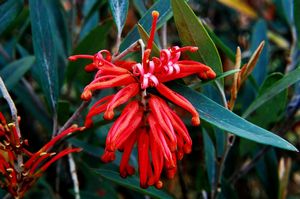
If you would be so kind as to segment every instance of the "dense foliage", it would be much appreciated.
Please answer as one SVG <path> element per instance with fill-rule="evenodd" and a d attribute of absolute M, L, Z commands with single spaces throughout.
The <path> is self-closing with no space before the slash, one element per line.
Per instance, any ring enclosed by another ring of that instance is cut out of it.
<path fill-rule="evenodd" d="M 300 1 L 293 0 L 140 0 L 1 0 L 0 5 L 0 185 L 0 197 L 31 198 L 142 198 L 148 196 L 155 198 L 288 198 L 299 197 L 300 176 L 300 165 L 297 150 L 299 143 L 300 70 L 299 66 L 300 58 Z"/>

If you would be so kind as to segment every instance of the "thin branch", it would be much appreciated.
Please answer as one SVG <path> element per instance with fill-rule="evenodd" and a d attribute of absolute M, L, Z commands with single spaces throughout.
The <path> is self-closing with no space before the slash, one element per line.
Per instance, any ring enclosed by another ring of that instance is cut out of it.
<path fill-rule="evenodd" d="M 141 40 L 139 40 L 135 42 L 131 45 L 125 50 L 119 54 L 117 56 L 113 57 L 112 62 L 114 62 L 118 60 L 120 60 L 126 56 L 128 54 L 132 52 L 134 52 L 138 50 L 140 48 L 141 44 Z"/>
<path fill-rule="evenodd" d="M 265 154 L 271 148 L 270 146 L 266 146 L 262 148 L 247 165 L 242 166 L 242 168 L 234 173 L 229 179 L 228 182 L 231 184 L 235 184 L 238 179 L 239 179 L 251 170 L 256 164 Z"/>
<path fill-rule="evenodd" d="M 87 107 L 90 102 L 89 101 L 85 101 L 81 103 L 81 104 L 73 114 L 63 126 L 62 126 L 57 134 L 57 135 L 64 131 L 65 130 L 72 125 L 75 120 L 80 116 L 82 111 L 83 111 L 83 109 Z"/>
<path fill-rule="evenodd" d="M 12 119 L 16 128 L 18 138 L 21 139 L 21 134 L 19 126 L 18 115 L 16 107 L 9 93 L 8 92 L 6 87 L 1 77 L 0 78 L 0 90 L 4 98 L 7 102 L 9 106 L 11 113 Z M 19 154 L 17 157 L 18 162 L 17 169 L 20 173 L 22 170 L 21 164 L 22 166 L 23 164 L 23 159 L 22 155 Z"/>
<path fill-rule="evenodd" d="M 52 119 L 53 123 L 52 137 L 56 137 L 54 136 L 57 135 L 58 123 L 58 117 L 57 112 L 55 109 L 54 111 Z"/>
<path fill-rule="evenodd" d="M 260 150 L 248 164 L 243 166 L 237 171 L 229 178 L 229 182 L 235 184 L 237 181 L 239 179 L 248 173 L 255 165 L 271 148 L 270 146 L 266 146 Z M 272 127 L 274 128 L 270 130 L 278 133 L 277 134 L 277 135 L 281 135 L 285 132 L 286 132 L 291 128 L 294 118 L 295 114 L 296 114 L 298 109 L 294 109 L 288 116 L 282 124 L 278 127 L 277 126 L 277 130 L 275 129 L 276 127 Z"/>
<path fill-rule="evenodd" d="M 116 41 L 116 43 L 113 49 L 114 49 L 114 55 L 118 55 L 119 54 L 119 50 L 121 42 L 121 33 L 118 33 Z"/>
<path fill-rule="evenodd" d="M 225 167 L 226 160 L 231 149 L 235 141 L 235 135 L 228 133 L 227 134 L 227 141 L 225 151 L 220 162 L 219 167 L 217 173 L 217 179 L 216 183 L 215 190 L 212 190 L 211 197 L 212 198 L 217 198 L 218 193 L 221 191 L 220 186 L 223 174 Z M 215 83 L 218 90 L 221 95 L 223 104 L 226 109 L 228 109 L 228 106 L 226 96 L 223 89 L 218 81 L 215 82 Z"/>
<path fill-rule="evenodd" d="M 166 49 L 167 47 L 167 23 L 165 23 L 162 27 L 161 34 L 162 38 L 161 36 L 162 40 L 162 45 L 163 49 Z"/>
<path fill-rule="evenodd" d="M 75 199 L 80 199 L 80 195 L 79 184 L 78 178 L 76 170 L 76 165 L 73 157 L 71 153 L 69 154 L 68 155 L 68 159 L 70 171 L 71 176 L 73 181 L 74 189 Z"/>
<path fill-rule="evenodd" d="M 7 102 L 9 106 L 11 113 L 12 119 L 16 127 L 18 137 L 21 138 L 21 135 L 19 127 L 18 116 L 17 110 L 15 105 L 10 95 L 7 90 L 5 85 L 1 77 L 0 78 L 0 87 L 1 93 L 2 93 L 4 98 Z"/>

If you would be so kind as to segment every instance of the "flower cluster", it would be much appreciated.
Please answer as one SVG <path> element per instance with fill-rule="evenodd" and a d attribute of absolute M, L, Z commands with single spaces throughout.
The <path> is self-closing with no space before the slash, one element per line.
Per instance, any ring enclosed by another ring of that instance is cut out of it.
<path fill-rule="evenodd" d="M 83 130 L 83 127 L 80 128 L 75 125 L 72 126 L 55 137 L 41 148 L 40 150 L 35 153 L 30 152 L 25 148 L 29 145 L 27 140 L 23 140 L 18 136 L 16 127 L 14 123 L 7 123 L 2 113 L 0 111 L 0 187 L 6 190 L 15 198 L 23 198 L 24 194 L 30 189 L 39 178 L 46 169 L 53 163 L 67 154 L 75 152 L 78 152 L 82 149 L 76 148 L 68 148 L 62 151 L 57 154 L 50 151 L 53 146 L 59 141 L 70 134 L 74 132 Z M 23 164 L 23 159 L 25 161 Z M 22 162 L 20 165 L 20 161 Z"/>
<path fill-rule="evenodd" d="M 157 20 L 159 15 L 155 10 L 152 14 L 153 18 L 152 27 L 146 49 L 143 54 L 142 62 L 138 63 L 133 61 L 112 61 L 112 57 L 109 51 L 105 50 L 101 50 L 93 56 L 89 55 L 75 55 L 68 58 L 72 61 L 80 58 L 91 59 L 92 63 L 86 66 L 85 70 L 89 72 L 96 71 L 94 80 L 87 85 L 82 93 L 81 98 L 87 101 L 91 99 L 94 91 L 109 88 L 117 87 L 121 88 L 116 94 L 110 95 L 103 98 L 96 102 L 90 109 L 86 117 L 85 127 L 90 127 L 93 123 L 92 117 L 103 113 L 106 120 L 112 120 L 115 114 L 114 109 L 125 103 L 126 105 L 121 114 L 116 120 L 109 131 L 106 140 L 105 152 L 100 159 L 105 162 L 109 162 L 115 160 L 115 150 L 123 151 L 123 154 L 120 165 L 120 175 L 124 177 L 131 175 L 135 172 L 134 168 L 129 164 L 129 158 L 135 144 L 137 142 L 140 183 L 141 188 L 146 188 L 153 185 L 158 188 L 162 187 L 161 175 L 164 170 L 168 178 L 173 178 L 177 169 L 177 160 L 181 160 L 184 154 L 191 152 L 192 141 L 188 133 L 186 126 L 174 110 L 170 107 L 169 103 L 176 105 L 188 111 L 192 115 L 191 124 L 195 126 L 201 125 L 198 113 L 190 102 L 182 96 L 168 88 L 164 83 L 170 81 L 188 76 L 196 73 L 201 79 L 210 79 L 215 78 L 216 74 L 211 68 L 199 62 L 188 60 L 180 60 L 182 52 L 187 51 L 193 52 L 197 51 L 197 47 L 186 46 L 181 48 L 177 46 L 161 50 L 159 57 L 150 57 L 155 33 Z"/>

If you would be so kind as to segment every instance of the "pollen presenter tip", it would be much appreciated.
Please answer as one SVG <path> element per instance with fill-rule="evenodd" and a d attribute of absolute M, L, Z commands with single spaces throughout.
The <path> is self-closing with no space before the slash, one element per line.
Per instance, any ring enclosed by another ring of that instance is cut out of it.
<path fill-rule="evenodd" d="M 199 126 L 200 125 L 200 121 L 199 117 L 193 117 L 191 121 L 192 125 L 195 126 Z"/>
<path fill-rule="evenodd" d="M 154 18 L 158 18 L 159 16 L 159 12 L 154 10 L 153 12 L 152 10 L 152 17 Z"/>
<path fill-rule="evenodd" d="M 81 95 L 81 99 L 87 101 L 89 101 L 92 97 L 92 92 L 89 90 L 84 91 Z"/>

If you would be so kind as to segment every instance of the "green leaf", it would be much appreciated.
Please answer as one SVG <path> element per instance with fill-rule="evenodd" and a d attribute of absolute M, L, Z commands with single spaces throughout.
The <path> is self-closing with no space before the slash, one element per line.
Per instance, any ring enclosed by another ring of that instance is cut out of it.
<path fill-rule="evenodd" d="M 96 172 L 98 174 L 102 177 L 127 188 L 149 196 L 155 198 L 161 198 L 166 199 L 170 198 L 171 199 L 172 197 L 166 193 L 153 187 L 148 187 L 150 188 L 144 189 L 140 188 L 139 181 L 139 179 L 135 176 L 130 176 L 124 179 L 125 178 L 121 178 L 119 173 L 111 170 L 103 169 L 97 169 Z"/>
<path fill-rule="evenodd" d="M 88 143 L 85 142 L 77 139 L 72 139 L 74 138 L 68 140 L 68 142 L 69 142 L 73 145 L 77 147 L 79 147 L 83 149 L 84 151 L 85 152 L 90 155 L 94 157 L 99 158 L 101 154 L 105 153 L 103 148 L 93 146 Z"/>
<path fill-rule="evenodd" d="M 107 35 L 112 25 L 112 21 L 109 21 L 95 28 L 86 36 L 81 41 L 73 52 L 72 54 L 74 55 L 79 54 L 88 54 L 92 55 L 105 48 L 107 39 Z M 77 74 L 82 75 L 82 76 L 86 74 L 84 70 L 85 65 L 86 65 L 91 62 L 90 60 L 80 59 L 77 60 L 73 62 L 69 62 L 67 69 L 66 77 L 68 82 L 73 80 L 73 79 L 77 77 Z"/>
<path fill-rule="evenodd" d="M 34 56 L 28 56 L 23 58 L 22 58 L 13 62 L 12 62 L 3 68 L 0 72 L 0 76 L 2 77 L 5 84 L 8 89 L 12 89 L 15 85 L 33 65 L 35 59 Z"/>
<path fill-rule="evenodd" d="M 22 10 L 23 4 L 22 0 L 9 0 L 0 5 L 0 36 L 2 33 L 10 24 L 17 16 L 20 12 Z"/>
<path fill-rule="evenodd" d="M 298 48 L 300 48 L 300 9 L 299 11 L 300 5 L 300 0 L 294 0 L 294 9 L 293 7 L 294 15 L 294 22 L 297 34 Z"/>
<path fill-rule="evenodd" d="M 140 35 L 141 38 L 145 44 L 147 44 L 149 39 L 149 35 L 145 30 L 139 23 L 137 26 L 138 27 L 138 31 Z M 152 48 L 153 57 L 154 56 L 158 56 L 160 55 L 160 51 L 158 47 L 154 41 Z"/>
<path fill-rule="evenodd" d="M 171 88 L 183 96 L 192 103 L 199 113 L 201 118 L 207 122 L 233 134 L 262 144 L 270 145 L 284 149 L 295 151 L 298 151 L 295 147 L 285 140 L 275 134 L 253 124 L 240 117 L 232 112 L 216 103 L 202 94 L 195 91 L 183 85 L 176 84 L 171 86 Z"/>
<path fill-rule="evenodd" d="M 298 67 L 298 68 L 286 75 L 280 80 L 273 84 L 272 86 L 265 90 L 265 92 L 254 100 L 252 103 L 244 113 L 244 114 L 241 116 L 245 118 L 247 117 L 259 107 L 269 100 L 293 84 L 300 80 L 300 67 Z"/>
<path fill-rule="evenodd" d="M 222 69 L 222 65 L 219 54 L 214 44 L 205 29 L 201 22 L 188 5 L 185 1 L 179 0 L 172 0 L 172 5 L 175 23 L 176 24 L 180 39 L 184 45 L 194 46 L 198 46 L 198 52 L 190 54 L 193 59 L 200 61 L 211 67 L 217 74 L 221 74 L 223 70 Z"/>
<path fill-rule="evenodd" d="M 281 0 L 281 7 L 282 5 L 281 9 L 282 9 L 286 19 L 289 24 L 289 25 L 293 24 L 293 0 Z M 299 7 L 298 8 L 299 10 Z"/>
<path fill-rule="evenodd" d="M 202 86 L 217 80 L 222 79 L 230 75 L 234 75 L 232 74 L 236 73 L 240 71 L 240 69 L 232 69 L 234 70 L 230 70 L 218 75 L 217 75 L 215 79 L 207 80 L 209 81 L 204 81 L 200 83 L 199 82 L 189 85 L 190 88 L 197 89 L 201 87 Z"/>
<path fill-rule="evenodd" d="M 158 29 L 167 21 L 171 18 L 172 14 L 170 3 L 170 0 L 158 0 L 145 14 L 138 22 L 146 31 L 147 32 L 149 32 L 151 28 L 152 20 L 152 11 L 157 10 L 160 14 L 157 24 L 157 29 Z M 122 51 L 124 50 L 139 39 L 139 35 L 138 30 L 136 25 L 128 34 L 123 40 L 122 45 L 121 43 L 120 50 Z"/>
<path fill-rule="evenodd" d="M 121 35 L 122 30 L 125 24 L 128 11 L 128 0 L 109 0 L 109 3 L 112 15 L 113 15 L 114 20 L 117 27 L 118 33 L 118 35 Z"/>
<path fill-rule="evenodd" d="M 208 25 L 204 24 L 203 24 L 205 28 L 205 29 L 217 47 L 223 52 L 224 52 L 229 59 L 234 63 L 235 63 L 235 58 L 236 56 L 234 52 L 227 46 L 224 43 L 209 27 Z"/>
<path fill-rule="evenodd" d="M 265 41 L 265 43 L 261 53 L 259 57 L 255 67 L 252 72 L 252 74 L 258 85 L 261 85 L 265 78 L 266 78 L 267 72 L 267 68 L 269 60 L 268 46 L 267 29 L 267 25 L 265 21 L 264 20 L 260 20 L 258 21 L 257 21 L 253 29 L 252 35 L 251 46 L 251 54 L 254 53 L 262 41 Z"/>
<path fill-rule="evenodd" d="M 147 10 L 147 9 L 145 5 L 145 2 L 140 0 L 133 0 L 133 3 L 138 12 L 141 16 L 148 11 Z"/>
<path fill-rule="evenodd" d="M 265 103 L 264 106 L 260 106 L 255 112 L 254 114 L 253 112 L 249 118 L 249 121 L 261 127 L 266 128 L 278 121 L 282 115 L 285 109 L 287 102 L 287 97 L 288 92 L 286 88 L 284 90 L 270 100 Z M 262 85 L 259 91 L 258 96 L 258 97 L 262 95 L 265 91 L 275 83 L 280 80 L 283 76 L 281 73 L 274 73 L 270 75 L 269 75 Z M 265 116 L 267 115 L 268 117 Z"/>
<path fill-rule="evenodd" d="M 37 97 L 32 95 L 32 91 L 30 90 L 20 82 L 21 83 L 16 84 L 16 85 L 13 90 L 14 95 L 16 95 L 18 99 L 23 106 L 25 110 L 41 123 L 41 124 L 50 134 L 52 127 L 52 121 L 44 106 L 40 106 L 38 105 L 43 105 L 43 103 L 40 98 Z"/>
<path fill-rule="evenodd" d="M 58 95 L 58 82 L 57 59 L 57 54 L 55 45 L 55 41 L 52 23 L 50 21 L 51 17 L 46 5 L 48 3 L 44 0 L 29 0 L 30 13 L 32 30 L 32 37 L 34 50 L 37 64 L 35 68 L 39 75 L 41 82 L 41 87 L 46 97 L 46 99 L 52 111 L 55 112 Z"/>
<path fill-rule="evenodd" d="M 212 141 L 206 131 L 204 129 L 203 134 L 204 147 L 205 157 L 205 161 L 208 177 L 208 178 L 210 185 L 212 191 L 214 188 L 215 183 L 216 179 L 216 154 L 214 145 Z"/>

